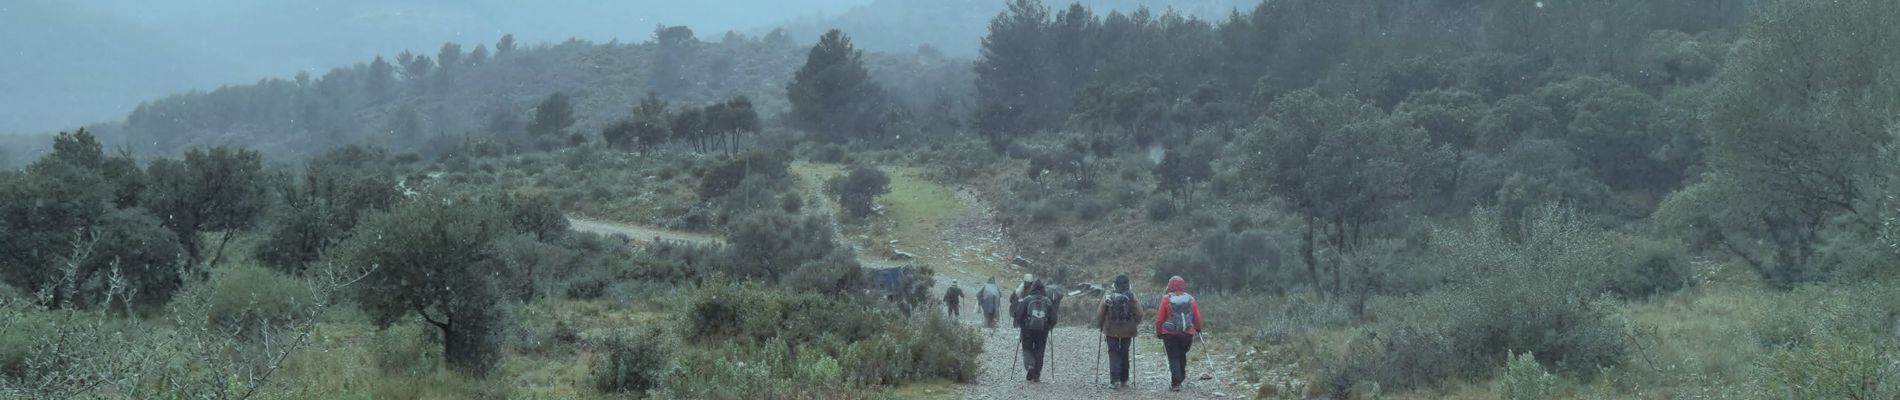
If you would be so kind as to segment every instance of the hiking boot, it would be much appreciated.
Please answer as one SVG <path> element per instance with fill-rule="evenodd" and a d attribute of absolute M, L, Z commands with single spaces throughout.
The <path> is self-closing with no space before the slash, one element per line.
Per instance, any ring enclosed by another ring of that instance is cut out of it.
<path fill-rule="evenodd" d="M 1179 392 L 1182 388 L 1182 386 L 1178 384 L 1175 384 L 1171 385 L 1169 390 L 1175 392 Z"/>

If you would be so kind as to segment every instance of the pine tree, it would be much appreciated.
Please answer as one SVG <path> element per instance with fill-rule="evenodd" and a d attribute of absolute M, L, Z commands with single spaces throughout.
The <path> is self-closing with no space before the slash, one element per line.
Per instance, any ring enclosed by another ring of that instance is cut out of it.
<path fill-rule="evenodd" d="M 839 141 L 869 137 L 875 133 L 876 99 L 882 90 L 870 79 L 868 70 L 863 65 L 862 52 L 854 48 L 848 36 L 835 29 L 824 34 L 810 50 L 806 64 L 797 71 L 792 82 L 787 87 L 787 94 L 792 106 L 791 116 L 794 127 Z"/>

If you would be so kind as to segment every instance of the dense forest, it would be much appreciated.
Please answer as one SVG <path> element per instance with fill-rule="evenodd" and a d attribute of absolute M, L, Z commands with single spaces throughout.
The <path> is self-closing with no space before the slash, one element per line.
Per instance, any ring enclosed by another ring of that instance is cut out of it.
<path fill-rule="evenodd" d="M 1900 38 L 1900 3 L 1876 0 L 1269 0 L 1213 18 L 1164 9 L 1011 0 L 982 10 L 991 17 L 972 59 L 931 46 L 886 53 L 897 34 L 869 28 L 700 39 L 686 26 L 657 26 L 648 42 L 447 44 L 332 70 L 150 100 L 120 122 L 39 138 L 48 154 L 0 153 L 0 205 L 0 371 L 0 394 L 29 397 L 708 398 L 988 397 L 1008 352 L 972 319 L 944 318 L 938 296 L 949 283 L 1028 274 L 1079 289 L 1127 273 L 1146 294 L 1176 275 L 1193 281 L 1213 333 L 1194 351 L 1215 385 L 1194 395 L 1269 398 L 1900 398 L 1899 169 L 1891 150 L 1900 112 L 1900 54 L 1882 51 Z M 1094 304 L 1081 289 L 1062 311 L 1094 315 Z M 1094 329 L 1078 317 L 1061 329 Z M 604 233 L 590 223 L 633 227 Z"/>

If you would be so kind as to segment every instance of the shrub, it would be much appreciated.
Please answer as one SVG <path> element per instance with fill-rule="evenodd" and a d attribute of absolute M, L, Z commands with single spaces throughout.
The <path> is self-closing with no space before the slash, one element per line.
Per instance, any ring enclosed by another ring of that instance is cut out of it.
<path fill-rule="evenodd" d="M 1627 298 L 1642 298 L 1677 291 L 1693 283 L 1692 271 L 1685 251 L 1678 244 L 1632 236 L 1618 235 L 1612 239 L 1615 253 L 1610 261 L 1613 268 L 1606 287 L 1611 292 Z"/>
<path fill-rule="evenodd" d="M 1900 383 L 1893 378 L 1900 375 L 1900 355 L 1889 340 L 1871 335 L 1825 335 L 1808 344 L 1780 348 L 1758 368 L 1756 383 L 1760 398 L 1837 399 L 1889 399 L 1900 398 Z"/>
<path fill-rule="evenodd" d="M 876 198 L 890 192 L 889 177 L 878 169 L 861 165 L 853 167 L 851 171 L 845 175 L 833 178 L 826 185 L 827 191 L 838 199 L 840 205 L 851 218 L 863 218 L 871 214 Z"/>
<path fill-rule="evenodd" d="M 57 320 L 43 312 L 8 305 L 0 309 L 0 317 L 6 317 L 4 329 L 0 329 L 0 383 L 25 378 L 40 372 L 30 363 L 40 342 L 50 336 L 57 328 Z M 50 366 L 38 366 L 44 368 Z"/>
<path fill-rule="evenodd" d="M 594 363 L 595 387 L 602 392 L 609 393 L 643 392 L 655 388 L 660 384 L 669 362 L 664 338 L 655 330 L 639 334 L 619 333 L 602 340 L 598 347 L 601 357 Z"/>
<path fill-rule="evenodd" d="M 1167 197 L 1150 197 L 1145 206 L 1146 214 L 1147 218 L 1151 221 L 1158 222 L 1164 222 L 1174 217 L 1176 210 L 1175 206 Z"/>
<path fill-rule="evenodd" d="M 153 308 L 166 303 L 183 284 L 178 265 L 187 255 L 176 235 L 162 226 L 158 217 L 142 209 L 116 209 L 107 213 L 101 221 L 96 242 L 93 243 L 91 257 L 82 263 L 76 279 L 80 289 L 79 302 L 103 301 L 116 272 L 127 286 L 122 294 L 131 297 L 131 303 Z"/>
<path fill-rule="evenodd" d="M 1553 391 L 1555 382 L 1555 377 L 1547 372 L 1537 361 L 1532 353 L 1526 352 L 1511 355 L 1504 368 L 1503 376 L 1500 382 L 1500 391 L 1504 400 L 1548 400 L 1554 397 Z"/>
<path fill-rule="evenodd" d="M 798 216 L 764 213 L 746 216 L 729 226 L 728 245 L 724 249 L 717 267 L 736 277 L 761 278 L 769 282 L 777 282 L 806 266 L 836 265 L 836 263 L 814 265 L 813 261 L 838 260 L 838 254 L 851 254 L 850 248 L 838 244 L 829 222 L 818 216 Z"/>
<path fill-rule="evenodd" d="M 211 281 L 201 290 L 206 290 L 207 323 L 214 331 L 235 333 L 244 338 L 255 338 L 261 329 L 271 326 L 280 326 L 304 318 L 311 317 L 307 308 L 315 294 L 309 285 L 298 279 L 271 269 L 245 264 L 237 264 L 213 270 Z"/>
<path fill-rule="evenodd" d="M 426 375 L 434 372 L 440 364 L 441 357 L 438 346 L 433 345 L 439 338 L 433 338 L 433 332 L 417 324 L 404 324 L 379 331 L 370 339 L 369 348 L 377 368 L 383 373 L 412 377 Z"/>
<path fill-rule="evenodd" d="M 1061 211 L 1055 201 L 1045 199 L 1036 202 L 1030 208 L 1030 220 L 1035 223 L 1044 224 L 1052 223 L 1058 220 Z"/>
<path fill-rule="evenodd" d="M 1349 354 L 1329 382 L 1355 382 L 1366 375 L 1392 387 L 1405 388 L 1456 377 L 1477 378 L 1492 372 L 1513 350 L 1538 354 L 1542 363 L 1558 372 L 1583 377 L 1620 364 L 1630 347 L 1622 320 L 1610 315 L 1611 305 L 1603 296 L 1603 270 L 1610 264 L 1608 242 L 1603 233 L 1588 229 L 1578 220 L 1556 209 L 1544 209 L 1525 222 L 1523 241 L 1506 240 L 1495 213 L 1482 210 L 1474 214 L 1472 227 L 1437 230 L 1433 239 L 1436 262 L 1463 267 L 1454 284 L 1407 299 L 1392 313 L 1391 324 L 1381 329 L 1372 350 Z"/>
<path fill-rule="evenodd" d="M 1093 196 L 1089 196 L 1082 199 L 1077 202 L 1075 209 L 1078 218 L 1085 221 L 1095 221 L 1099 219 L 1108 212 L 1108 207 L 1100 199 Z"/>
<path fill-rule="evenodd" d="M 511 196 L 504 199 L 503 204 L 511 225 L 516 231 L 534 235 L 540 240 L 554 240 L 567 234 L 570 228 L 570 224 L 566 217 L 550 199 L 542 196 Z M 602 190 L 608 189 L 604 187 L 595 187 Z M 596 195 L 597 198 L 608 197 Z"/>

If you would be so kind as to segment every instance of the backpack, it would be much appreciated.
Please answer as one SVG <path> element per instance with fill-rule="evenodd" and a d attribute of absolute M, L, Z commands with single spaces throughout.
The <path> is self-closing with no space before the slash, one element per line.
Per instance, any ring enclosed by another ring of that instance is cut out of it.
<path fill-rule="evenodd" d="M 1115 291 L 1109 293 L 1105 300 L 1107 307 L 1108 315 L 1112 321 L 1127 321 L 1135 319 L 1135 313 L 1133 309 L 1133 299 L 1132 295 L 1126 292 Z"/>
<path fill-rule="evenodd" d="M 1191 295 L 1183 294 L 1167 297 L 1170 314 L 1162 327 L 1165 333 L 1187 334 L 1193 326 L 1193 299 Z"/>
<path fill-rule="evenodd" d="M 1053 311 L 1048 297 L 1038 295 L 1028 297 L 1024 300 L 1024 320 L 1022 326 L 1025 329 L 1039 331 L 1048 330 L 1051 326 L 1050 321 Z"/>

